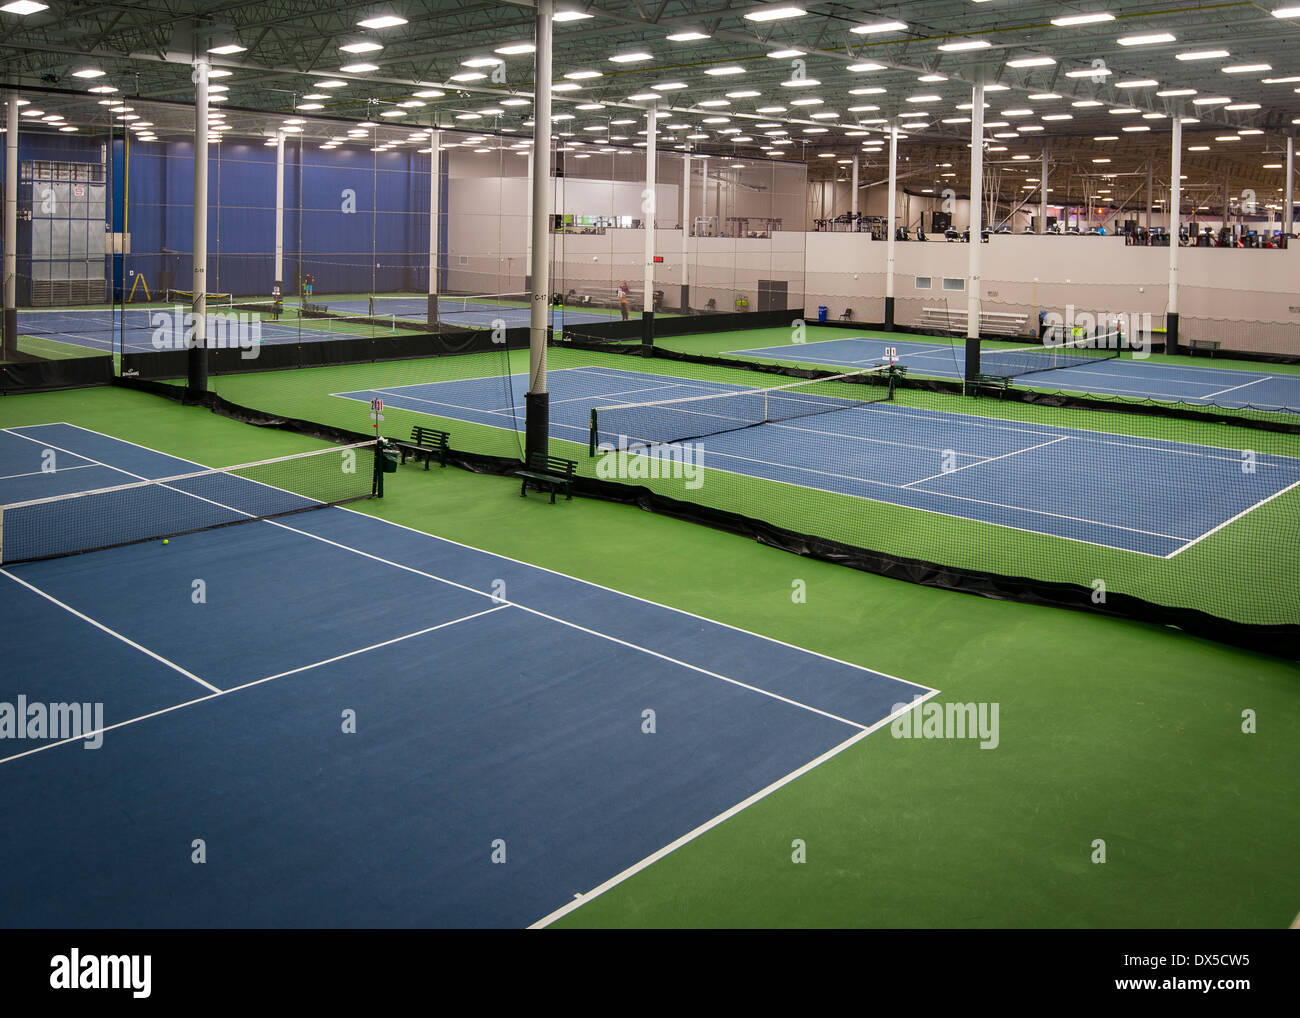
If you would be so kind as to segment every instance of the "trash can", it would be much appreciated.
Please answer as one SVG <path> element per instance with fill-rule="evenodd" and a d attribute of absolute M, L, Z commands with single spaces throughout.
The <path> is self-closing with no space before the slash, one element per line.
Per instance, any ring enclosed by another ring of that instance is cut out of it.
<path fill-rule="evenodd" d="M 397 473 L 400 461 L 400 451 L 394 448 L 385 448 L 382 452 L 382 469 L 384 473 Z"/>
<path fill-rule="evenodd" d="M 818 306 L 818 323 L 826 323 L 828 318 L 828 306 Z"/>

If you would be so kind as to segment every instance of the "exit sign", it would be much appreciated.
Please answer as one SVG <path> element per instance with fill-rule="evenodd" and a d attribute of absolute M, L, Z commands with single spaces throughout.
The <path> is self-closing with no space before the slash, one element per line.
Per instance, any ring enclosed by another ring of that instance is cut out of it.
<path fill-rule="evenodd" d="M 653 263 L 662 263 L 664 259 L 663 260 L 663 256 L 653 256 Z"/>

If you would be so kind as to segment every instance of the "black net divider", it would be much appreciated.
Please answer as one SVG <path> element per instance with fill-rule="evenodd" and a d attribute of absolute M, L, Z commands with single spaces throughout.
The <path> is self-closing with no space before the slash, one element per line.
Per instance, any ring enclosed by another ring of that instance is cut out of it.
<path fill-rule="evenodd" d="M 377 445 L 374 440 L 221 468 L 200 470 L 158 479 L 141 478 L 110 486 L 0 506 L 0 565 L 47 559 L 185 535 L 236 524 L 276 518 L 371 497 L 377 493 Z"/>
<path fill-rule="evenodd" d="M 0 364 L 0 395 L 47 391 L 111 384 L 114 370 L 113 357 L 106 355 L 55 360 L 26 359 Z"/>
<path fill-rule="evenodd" d="M 1026 604 L 1093 613 L 1182 630 L 1191 635 L 1290 659 L 1300 658 L 1300 625 L 1266 625 L 1241 623 L 1196 609 L 1176 607 L 1120 592 L 1111 592 L 1103 602 L 1096 601 L 1094 586 L 1049 581 L 991 571 L 945 565 L 923 559 L 900 556 L 778 526 L 758 518 L 664 495 L 647 487 L 589 477 L 576 478 L 573 491 L 579 495 L 633 506 L 651 512 L 745 537 L 767 546 L 877 575 L 936 588 Z"/>

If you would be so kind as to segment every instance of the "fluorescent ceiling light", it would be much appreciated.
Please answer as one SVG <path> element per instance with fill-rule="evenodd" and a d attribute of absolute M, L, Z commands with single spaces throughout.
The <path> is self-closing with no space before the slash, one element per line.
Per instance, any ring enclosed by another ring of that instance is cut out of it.
<path fill-rule="evenodd" d="M 1242 73 L 1265 72 L 1272 70 L 1272 66 L 1268 64 L 1245 64 L 1241 65 L 1226 66 L 1221 68 L 1221 72 L 1232 74 Z"/>
<path fill-rule="evenodd" d="M 1137 46 L 1176 42 L 1176 37 L 1169 33 L 1154 33 L 1139 35 L 1129 36 L 1118 39 L 1117 43 L 1122 46 Z"/>
<path fill-rule="evenodd" d="M 1156 87 L 1160 83 L 1153 79 L 1132 79 L 1114 83 L 1114 87 L 1118 89 L 1124 89 L 1146 87 Z"/>
<path fill-rule="evenodd" d="M 1157 97 L 1167 98 L 1168 97 L 1178 97 L 1192 95 L 1197 95 L 1197 89 L 1171 89 L 1156 92 Z"/>
<path fill-rule="evenodd" d="M 495 53 L 503 55 L 519 55 L 531 53 L 535 52 L 535 45 L 530 42 L 519 42 L 521 43 L 510 44 L 494 49 Z"/>
<path fill-rule="evenodd" d="M 1224 109 L 1230 111 L 1246 111 L 1257 110 L 1261 108 L 1261 104 L 1255 103 L 1236 103 L 1225 106 Z"/>
<path fill-rule="evenodd" d="M 811 87 L 819 86 L 821 84 L 819 80 L 811 78 L 805 78 L 801 79 L 792 79 L 781 82 L 781 86 L 790 88 Z"/>
<path fill-rule="evenodd" d="M 938 95 L 921 95 L 906 97 L 906 101 L 912 103 L 926 103 L 942 101 L 942 97 Z"/>
<path fill-rule="evenodd" d="M 732 65 L 705 69 L 705 73 L 711 76 L 729 76 L 746 73 L 743 67 Z"/>
<path fill-rule="evenodd" d="M 722 99 L 715 99 L 711 100 L 700 101 L 697 105 L 704 108 L 709 108 L 730 106 L 731 104 L 728 100 Z"/>
<path fill-rule="evenodd" d="M 1224 97 L 1203 97 L 1192 100 L 1193 105 L 1220 105 L 1230 103 L 1232 99 Z"/>
<path fill-rule="evenodd" d="M 765 56 L 776 59 L 788 59 L 806 55 L 805 51 L 797 49 L 781 49 L 779 50 L 769 51 Z"/>
<path fill-rule="evenodd" d="M 1230 56 L 1229 51 L 1220 49 L 1216 50 L 1190 51 L 1174 55 L 1177 60 L 1187 62 L 1214 59 L 1221 59 Z"/>
<path fill-rule="evenodd" d="M 786 19 L 803 16 L 807 13 L 803 8 L 788 6 L 782 7 L 770 6 L 755 9 L 744 14 L 744 19 L 759 22 L 763 22 Z"/>
<path fill-rule="evenodd" d="M 118 89 L 112 86 L 103 85 L 90 88 L 88 91 L 95 94 L 109 94 L 118 91 Z"/>
<path fill-rule="evenodd" d="M 850 72 L 859 73 L 886 69 L 884 65 L 872 62 L 864 62 L 848 65 L 846 69 Z"/>
<path fill-rule="evenodd" d="M 553 22 L 563 23 L 589 19 L 595 16 L 588 13 L 571 10 L 555 11 L 552 18 Z"/>
<path fill-rule="evenodd" d="M 918 82 L 923 83 L 935 83 L 949 80 L 946 76 L 937 74 L 928 74 L 917 77 Z"/>
<path fill-rule="evenodd" d="M 377 51 L 383 48 L 382 44 L 371 41 L 357 41 L 359 42 L 348 43 L 337 47 L 344 52 L 357 54 Z"/>
<path fill-rule="evenodd" d="M 1276 78 L 1270 78 L 1262 79 L 1262 84 L 1274 84 L 1295 83 L 1300 82 L 1300 76 L 1288 76 L 1290 77 Z"/>
<path fill-rule="evenodd" d="M 683 89 L 687 87 L 686 83 L 676 82 L 667 82 L 654 84 L 650 87 L 657 91 L 670 91 Z"/>
<path fill-rule="evenodd" d="M 760 97 L 762 93 L 757 91 L 749 90 L 743 90 L 725 93 L 729 99 L 739 99 Z"/>
<path fill-rule="evenodd" d="M 1060 94 L 1049 92 L 1045 93 L 1030 94 L 1028 98 L 1032 101 L 1040 101 L 1057 100 L 1063 98 Z"/>
<path fill-rule="evenodd" d="M 907 25 L 900 21 L 887 21 L 876 23 L 866 24 L 853 27 L 849 31 L 854 34 L 866 35 L 907 30 Z"/>
<path fill-rule="evenodd" d="M 1053 25 L 1059 27 L 1068 27 L 1087 24 L 1106 22 L 1115 20 L 1114 15 L 1102 12 L 1097 13 L 1063 16 L 1051 19 Z"/>
<path fill-rule="evenodd" d="M 357 26 L 369 29 L 381 29 L 400 26 L 408 23 L 406 19 L 393 15 L 383 15 L 367 19 L 357 22 Z"/>
<path fill-rule="evenodd" d="M 422 99 L 435 98 L 443 97 L 446 93 L 440 90 L 433 89 L 429 89 L 413 93 L 414 97 Z M 526 103 L 526 100 L 507 100 L 502 103 L 508 106 L 520 102 Z"/>
<path fill-rule="evenodd" d="M 579 90 L 583 87 L 575 82 L 564 82 L 552 84 L 552 92 L 563 92 Z"/>
<path fill-rule="evenodd" d="M 619 63 L 629 63 L 654 59 L 651 53 L 641 51 L 632 52 L 613 55 L 608 59 L 612 62 Z"/>
<path fill-rule="evenodd" d="M 14 1 L 0 7 L 0 11 L 24 16 L 44 10 L 48 9 L 48 5 L 30 0 L 12 0 Z"/>
<path fill-rule="evenodd" d="M 339 70 L 343 73 L 365 73 L 379 70 L 379 66 L 372 63 L 360 62 L 341 66 Z"/>
<path fill-rule="evenodd" d="M 1033 56 L 1031 57 L 1022 57 L 1007 61 L 1007 66 L 1014 68 L 1021 68 L 1043 66 L 1048 66 L 1056 64 L 1056 60 L 1049 56 Z"/>
<path fill-rule="evenodd" d="M 850 95 L 874 95 L 885 94 L 887 90 L 882 87 L 861 87 L 848 90 Z"/>
<path fill-rule="evenodd" d="M 1041 117 L 1045 121 L 1060 121 L 1073 119 L 1073 115 L 1069 114 L 1051 114 Z"/>
<path fill-rule="evenodd" d="M 1075 108 L 1095 108 L 1104 105 L 1103 103 L 1097 100 L 1079 100 L 1071 103 L 1071 106 Z"/>
<path fill-rule="evenodd" d="M 314 83 L 312 87 L 319 89 L 329 89 L 345 87 L 348 83 L 341 80 L 327 80 Z"/>
<path fill-rule="evenodd" d="M 643 92 L 634 94 L 628 97 L 629 101 L 635 101 L 639 102 L 652 100 L 660 98 L 659 94 L 655 92 Z"/>
<path fill-rule="evenodd" d="M 241 52 L 245 52 L 247 48 L 235 43 L 231 43 L 209 48 L 206 52 L 219 55 L 230 55 Z"/>
<path fill-rule="evenodd" d="M 686 31 L 673 34 L 666 37 L 668 41 L 679 42 L 684 42 L 704 40 L 711 37 L 707 34 L 695 31 Z"/>
<path fill-rule="evenodd" d="M 463 72 L 450 76 L 448 80 L 459 82 L 466 82 L 485 79 L 487 75 L 481 72 L 473 71 L 468 72 Z"/>
<path fill-rule="evenodd" d="M 486 56 L 484 57 L 476 57 L 461 61 L 461 66 L 476 68 L 494 66 L 506 63 L 501 57 L 493 56 Z"/>
<path fill-rule="evenodd" d="M 1273 16 L 1279 18 L 1300 18 L 1300 6 L 1293 5 L 1276 9 L 1272 11 Z"/>
<path fill-rule="evenodd" d="M 992 44 L 985 40 L 969 40 L 966 41 L 942 44 L 937 47 L 941 52 L 958 52 L 989 48 Z"/>
<path fill-rule="evenodd" d="M 1109 68 L 1103 67 L 1096 67 L 1094 68 L 1075 70 L 1066 72 L 1066 77 L 1074 79 L 1082 78 L 1103 77 L 1107 76 L 1113 73 Z"/>
<path fill-rule="evenodd" d="M 102 77 L 107 73 L 97 69 L 84 69 L 73 72 L 72 76 L 76 78 L 87 79 L 92 79 Z"/>
<path fill-rule="evenodd" d="M 528 105 L 530 104 L 531 100 L 523 98 L 509 98 L 500 101 L 502 106 L 508 106 L 512 107 Z"/>
<path fill-rule="evenodd" d="M 1123 128 L 1123 131 L 1129 133 L 1134 133 L 1149 132 L 1150 128 L 1146 126 L 1129 126 Z"/>

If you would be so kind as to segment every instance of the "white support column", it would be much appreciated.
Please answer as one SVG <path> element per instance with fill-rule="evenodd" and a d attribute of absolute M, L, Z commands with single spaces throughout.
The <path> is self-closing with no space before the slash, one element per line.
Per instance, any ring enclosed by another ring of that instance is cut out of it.
<path fill-rule="evenodd" d="M 1038 227 L 1037 231 L 1039 235 L 1045 235 L 1047 227 L 1047 213 L 1049 190 L 1049 169 L 1048 162 L 1049 142 L 1045 140 L 1042 149 L 1041 160 L 1040 183 L 1041 194 Z"/>
<path fill-rule="evenodd" d="M 897 212 L 897 167 L 898 145 L 898 125 L 895 121 L 890 124 L 889 169 L 887 204 L 887 267 L 886 276 L 885 329 L 891 331 L 894 325 Z"/>
<path fill-rule="evenodd" d="M 859 208 L 859 156 L 856 152 L 853 157 L 852 166 L 851 199 L 851 212 L 853 219 L 854 230 L 856 231 L 856 225 Z"/>
<path fill-rule="evenodd" d="M 1295 230 L 1296 178 L 1296 139 L 1295 130 L 1287 136 L 1287 181 L 1283 191 L 1285 203 L 1282 208 L 1282 232 L 1289 245 L 1292 230 Z"/>
<path fill-rule="evenodd" d="M 1178 353 L 1178 306 L 1179 226 L 1181 207 L 1181 164 L 1182 130 L 1181 115 L 1172 116 L 1171 171 L 1171 180 L 1169 214 L 1169 287 L 1167 320 L 1167 353 Z"/>
<path fill-rule="evenodd" d="M 534 190 L 530 185 L 527 195 L 526 211 L 527 225 L 525 229 L 525 272 L 531 274 L 532 231 L 531 225 L 533 212 Z M 531 183 L 534 173 L 534 146 L 530 146 L 527 156 L 527 169 L 528 177 Z"/>
<path fill-rule="evenodd" d="M 442 132 L 435 128 L 430 133 L 430 140 L 429 247 L 428 270 L 427 323 L 432 329 L 438 326 L 438 273 L 439 251 L 440 189 L 441 150 Z"/>
<path fill-rule="evenodd" d="M 708 174 L 709 156 L 701 156 L 702 184 L 702 217 L 706 222 L 709 215 L 709 199 Z"/>
<path fill-rule="evenodd" d="M 284 177 L 285 155 L 285 135 L 283 131 L 277 131 L 276 140 L 276 188 L 275 211 L 274 262 L 273 296 L 276 301 L 280 300 L 283 294 L 284 215 Z"/>
<path fill-rule="evenodd" d="M 970 236 L 968 268 L 968 302 L 966 358 L 966 377 L 969 382 L 977 371 L 978 358 L 981 294 L 981 238 L 983 226 L 983 202 L 984 86 L 982 82 L 973 87 L 971 123 Z"/>
<path fill-rule="evenodd" d="M 204 56 L 194 61 L 195 109 L 193 172 L 194 179 L 193 208 L 192 334 L 189 355 L 188 385 L 190 398 L 196 398 L 207 389 L 206 332 L 208 182 L 208 61 Z"/>
<path fill-rule="evenodd" d="M 17 353 L 16 268 L 17 246 L 17 204 L 19 167 L 18 154 L 19 131 L 18 92 L 10 90 L 7 97 L 6 124 L 6 162 L 4 220 L 3 227 L 4 260 L 3 275 L 3 350 L 0 359 L 13 359 Z"/>
<path fill-rule="evenodd" d="M 1148 161 L 1145 226 L 1148 234 L 1148 243 L 1153 222 L 1154 180 L 1154 159 Z"/>
<path fill-rule="evenodd" d="M 549 261 L 548 253 L 551 122 L 552 32 L 553 0 L 537 0 L 534 85 L 535 92 L 530 217 L 530 363 L 529 385 L 526 397 L 526 458 L 546 454 L 549 448 L 549 394 L 547 388 L 547 341 L 551 323 Z"/>
<path fill-rule="evenodd" d="M 683 172 L 681 216 L 682 240 L 681 259 L 681 289 L 680 306 L 682 313 L 686 313 L 690 307 L 689 290 L 689 259 L 691 164 L 691 153 L 683 153 Z"/>
<path fill-rule="evenodd" d="M 652 321 L 654 309 L 653 303 L 655 235 L 657 156 L 657 103 L 652 102 L 646 113 L 646 145 L 645 186 L 642 205 L 644 218 L 643 317 L 643 346 L 651 346 L 653 333 Z"/>

